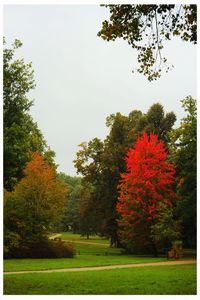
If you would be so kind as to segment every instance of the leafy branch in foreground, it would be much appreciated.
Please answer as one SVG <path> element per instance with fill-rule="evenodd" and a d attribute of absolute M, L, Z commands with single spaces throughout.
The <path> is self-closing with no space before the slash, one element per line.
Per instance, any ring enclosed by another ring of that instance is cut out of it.
<path fill-rule="evenodd" d="M 139 68 L 136 70 L 147 77 L 149 81 L 155 80 L 161 76 L 162 69 L 165 69 L 167 73 L 173 66 L 167 65 L 167 58 L 162 56 L 162 51 L 165 42 L 171 40 L 173 36 L 179 36 L 183 41 L 187 41 L 196 44 L 197 40 L 197 6 L 195 5 L 144 5 L 128 5 L 101 5 L 109 8 L 110 12 L 110 20 L 103 21 L 101 30 L 98 33 L 99 36 L 108 41 L 114 41 L 118 38 L 122 38 L 128 42 L 132 47 L 138 51 L 138 58 Z"/>

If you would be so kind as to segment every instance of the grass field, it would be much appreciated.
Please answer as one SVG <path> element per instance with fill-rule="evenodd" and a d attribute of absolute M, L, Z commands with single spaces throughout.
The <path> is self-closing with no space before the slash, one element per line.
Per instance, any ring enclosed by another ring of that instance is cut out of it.
<path fill-rule="evenodd" d="M 90 242 L 100 244 L 98 243 L 102 244 L 109 245 L 109 243 L 108 239 L 99 237 L 100 236 L 94 235 L 90 236 L 88 240 L 85 236 L 80 236 L 80 234 L 74 234 L 70 232 L 63 232 L 60 237 L 64 240 L 79 241 Z"/>
<path fill-rule="evenodd" d="M 114 256 L 110 255 L 110 256 L 79 255 L 74 258 L 50 259 L 9 259 L 4 261 L 4 271 L 9 271 L 32 270 L 36 270 L 57 269 L 66 268 L 96 266 L 102 266 L 119 264 L 140 263 L 157 262 L 167 260 L 164 258 L 145 257 L 126 255 L 118 256 Z"/>
<path fill-rule="evenodd" d="M 109 245 L 109 241 L 106 239 L 101 238 L 97 236 L 91 236 L 88 240 L 86 237 L 82 237 L 78 234 L 74 234 L 67 232 L 61 234 L 61 239 L 70 241 L 69 240 L 74 242 L 76 246 L 76 252 L 77 254 L 102 255 L 117 255 L 121 254 L 121 249 L 117 248 L 110 248 Z"/>
<path fill-rule="evenodd" d="M 74 294 L 78 295 L 85 294 L 108 294 L 112 295 L 121 294 L 176 294 L 196 294 L 196 269 L 195 265 L 180 265 L 178 266 L 158 266 L 152 267 L 148 266 L 139 268 L 93 271 L 70 273 L 57 273 L 35 274 L 31 273 L 27 274 L 4 275 L 4 294 L 23 294 L 27 295 L 36 294 L 55 294 L 59 295 L 68 294 Z M 142 263 L 166 261 L 166 257 L 160 257 L 156 258 L 148 256 L 125 255 L 121 253 L 121 249 L 110 248 L 108 240 L 93 236 L 88 240 L 84 237 L 80 237 L 80 235 L 68 233 L 62 233 L 61 238 L 67 240 L 73 241 L 77 251 L 77 255 L 73 258 L 51 259 L 14 259 L 4 260 L 4 271 L 40 270 L 57 269 L 79 267 L 116 265 L 117 264 Z M 184 259 L 195 258 L 195 254 L 189 250 L 185 252 Z"/>
<path fill-rule="evenodd" d="M 164 266 L 144 267 L 128 269 L 121 269 L 98 271 L 92 271 L 72 273 L 25 274 L 13 275 L 5 275 L 4 288 L 4 294 L 15 295 L 33 295 L 37 294 L 44 295 L 82 295 L 86 294 L 93 295 L 120 295 L 124 294 L 129 295 L 192 295 L 196 294 L 196 267 L 193 265 L 180 265 L 178 266 Z"/>

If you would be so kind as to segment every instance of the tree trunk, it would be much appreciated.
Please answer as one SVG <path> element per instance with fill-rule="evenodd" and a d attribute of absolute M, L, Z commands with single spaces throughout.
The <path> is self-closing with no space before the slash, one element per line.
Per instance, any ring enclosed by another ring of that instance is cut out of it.
<path fill-rule="evenodd" d="M 120 247 L 120 243 L 117 235 L 116 234 L 110 237 L 110 247 L 116 247 L 116 248 Z"/>
<path fill-rule="evenodd" d="M 156 244 L 153 242 L 152 241 L 152 246 L 154 258 L 155 257 L 159 256 L 158 255 Z"/>

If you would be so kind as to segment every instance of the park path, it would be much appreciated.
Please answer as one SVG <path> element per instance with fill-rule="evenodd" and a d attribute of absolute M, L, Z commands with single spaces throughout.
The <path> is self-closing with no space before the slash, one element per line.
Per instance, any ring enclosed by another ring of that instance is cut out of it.
<path fill-rule="evenodd" d="M 32 270 L 9 272 L 4 272 L 4 275 L 20 274 L 33 273 L 45 273 L 64 272 L 75 272 L 104 270 L 117 269 L 128 268 L 141 267 L 156 266 L 175 265 L 181 265 L 196 264 L 196 260 L 181 260 L 180 261 L 176 261 L 156 262 L 148 263 L 128 264 L 119 265 L 103 266 L 89 267 L 71 268 L 59 269 L 39 270 Z"/>
<path fill-rule="evenodd" d="M 93 242 L 82 241 L 70 240 L 66 240 L 67 241 L 76 243 L 77 244 L 88 244 L 95 245 L 99 246 L 97 245 L 104 246 L 108 246 L 109 248 L 109 244 L 104 243 L 100 243 L 96 242 L 97 243 Z M 62 240 L 64 241 L 66 241 L 64 240 Z"/>
<path fill-rule="evenodd" d="M 61 234 L 54 234 L 56 235 L 52 235 L 48 238 L 51 239 L 49 240 L 57 238 L 61 236 Z"/>
<path fill-rule="evenodd" d="M 63 241 L 71 242 L 79 244 L 87 244 L 96 245 L 105 246 L 109 246 L 109 244 L 105 243 L 101 243 L 95 242 L 97 243 L 88 241 L 70 240 L 67 240 L 69 239 L 65 240 L 63 238 Z M 49 237 L 49 239 L 53 239 L 57 238 L 61 236 L 61 234 L 56 234 L 54 235 Z"/>

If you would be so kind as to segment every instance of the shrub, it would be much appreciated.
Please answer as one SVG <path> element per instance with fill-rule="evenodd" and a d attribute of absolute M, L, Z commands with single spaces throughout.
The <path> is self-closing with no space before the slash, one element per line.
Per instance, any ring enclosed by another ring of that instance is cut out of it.
<path fill-rule="evenodd" d="M 28 257 L 33 258 L 70 258 L 74 257 L 75 253 L 75 249 L 73 244 L 71 243 L 67 243 L 61 240 L 62 239 L 57 239 L 53 240 L 43 239 L 43 240 L 36 243 L 33 248 L 31 248 L 29 252 Z"/>
<path fill-rule="evenodd" d="M 4 251 L 4 258 L 70 258 L 74 257 L 75 253 L 75 248 L 73 243 L 67 243 L 61 240 L 62 239 L 49 240 L 45 237 L 41 237 L 43 238 L 38 238 L 37 240 L 28 241 L 23 240 L 17 248 L 11 248 L 8 250 L 5 246 Z"/>
<path fill-rule="evenodd" d="M 61 257 L 66 257 L 70 258 L 74 257 L 75 253 L 75 248 L 73 243 L 69 243 L 62 241 L 60 238 L 56 238 L 56 239 L 50 241 L 51 249 L 52 247 L 52 252 L 54 256 L 52 257 L 63 258 Z"/>
<path fill-rule="evenodd" d="M 20 236 L 16 233 L 8 230 L 6 230 L 6 236 L 4 233 L 4 258 L 11 258 L 13 253 L 16 252 L 16 251 L 19 247 L 20 240 Z"/>

